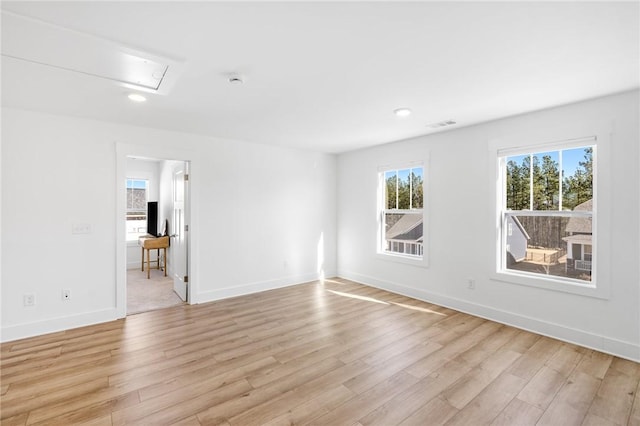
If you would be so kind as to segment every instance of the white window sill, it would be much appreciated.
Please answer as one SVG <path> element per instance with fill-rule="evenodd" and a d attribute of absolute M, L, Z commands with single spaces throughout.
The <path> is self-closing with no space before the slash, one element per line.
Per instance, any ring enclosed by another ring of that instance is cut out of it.
<path fill-rule="evenodd" d="M 426 256 L 424 254 L 422 257 L 401 255 L 402 254 L 395 254 L 383 252 L 376 253 L 376 258 L 387 261 L 397 263 L 405 264 L 413 266 L 427 268 L 428 264 Z"/>
<path fill-rule="evenodd" d="M 581 284 L 578 280 L 567 280 L 559 277 L 535 275 L 523 273 L 500 271 L 502 272 L 496 272 L 490 275 L 491 280 L 520 285 L 573 294 L 602 299 L 608 299 L 609 295 L 606 289 L 597 287 L 594 282 Z"/>

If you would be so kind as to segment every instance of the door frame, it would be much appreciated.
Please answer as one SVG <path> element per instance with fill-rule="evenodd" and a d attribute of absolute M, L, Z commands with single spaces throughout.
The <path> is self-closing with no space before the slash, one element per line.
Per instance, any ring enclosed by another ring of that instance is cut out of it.
<path fill-rule="evenodd" d="M 116 310 L 118 318 L 124 318 L 127 314 L 127 262 L 126 225 L 123 219 L 126 214 L 126 187 L 127 157 L 137 157 L 162 160 L 189 161 L 189 197 L 187 201 L 189 218 L 189 237 L 187 243 L 188 254 L 187 259 L 187 266 L 189 273 L 189 279 L 187 296 L 187 304 L 193 304 L 198 303 L 197 297 L 199 284 L 198 275 L 199 254 L 194 249 L 197 245 L 197 234 L 190 231 L 198 228 L 197 199 L 198 189 L 196 172 L 200 169 L 197 154 L 190 150 L 157 146 L 139 145 L 116 142 L 116 209 L 115 213 L 116 243 Z"/>
<path fill-rule="evenodd" d="M 175 244 L 178 244 L 182 234 L 184 239 L 184 245 L 186 245 L 186 251 L 184 259 L 185 275 L 179 274 L 176 270 L 176 266 L 183 263 L 176 260 L 177 256 L 173 256 L 180 251 L 171 252 L 171 261 L 174 269 L 171 275 L 173 279 L 173 288 L 175 293 L 182 299 L 187 301 L 189 297 L 189 281 L 185 281 L 185 277 L 189 275 L 189 251 L 188 247 L 190 236 L 188 229 L 190 225 L 189 218 L 189 202 L 190 198 L 189 193 L 190 184 L 189 179 L 190 164 L 187 160 L 183 162 L 173 162 L 171 169 L 172 197 L 172 213 L 173 223 L 169 233 L 171 239 L 176 236 Z M 179 184 L 182 188 L 182 220 L 180 222 L 182 229 L 178 229 L 176 217 L 176 196 Z M 177 288 L 176 279 L 185 287 L 182 289 Z M 176 178 L 178 168 L 181 176 L 178 182 Z M 182 295 L 181 291 L 185 291 L 185 300 Z"/>

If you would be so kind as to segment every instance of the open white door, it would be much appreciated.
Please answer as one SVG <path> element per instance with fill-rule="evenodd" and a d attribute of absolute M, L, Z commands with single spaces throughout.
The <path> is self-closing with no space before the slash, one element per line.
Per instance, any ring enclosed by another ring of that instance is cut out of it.
<path fill-rule="evenodd" d="M 186 210 L 188 194 L 188 162 L 184 162 L 176 165 L 173 170 L 173 233 L 171 236 L 170 249 L 174 283 L 174 290 L 183 301 L 187 301 L 188 291 L 188 246 L 187 242 L 188 236 L 188 213 Z"/>

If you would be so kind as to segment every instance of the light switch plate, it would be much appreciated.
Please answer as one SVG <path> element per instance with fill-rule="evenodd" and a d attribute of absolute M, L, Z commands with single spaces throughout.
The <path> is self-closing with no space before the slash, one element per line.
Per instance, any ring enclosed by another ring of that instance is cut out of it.
<path fill-rule="evenodd" d="M 91 232 L 91 224 L 77 223 L 72 225 L 72 234 L 90 234 Z"/>

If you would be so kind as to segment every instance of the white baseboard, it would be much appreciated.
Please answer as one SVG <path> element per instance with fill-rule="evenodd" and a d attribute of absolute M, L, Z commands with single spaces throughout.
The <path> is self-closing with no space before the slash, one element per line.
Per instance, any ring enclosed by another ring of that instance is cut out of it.
<path fill-rule="evenodd" d="M 327 277 L 338 276 L 356 282 L 445 307 L 564 341 L 593 349 L 640 363 L 640 345 L 615 339 L 517 314 L 406 286 L 347 271 L 341 271 L 337 273 L 326 273 Z M 35 322 L 2 327 L 0 341 L 6 342 L 111 321 L 121 318 L 114 308 L 99 311 Z M 197 303 L 203 303 L 301 284 L 319 279 L 317 272 L 302 275 L 246 284 L 240 286 L 218 289 L 198 294 Z"/>
<path fill-rule="evenodd" d="M 521 329 L 592 349 L 637 362 L 640 362 L 640 345 L 611 338 L 582 330 L 575 329 L 561 325 L 474 303 L 463 300 L 402 285 L 347 271 L 339 271 L 338 276 L 355 282 L 438 305 Z"/>
<path fill-rule="evenodd" d="M 229 287 L 198 293 L 196 303 L 205 303 L 254 293 L 297 285 L 321 279 L 318 273 L 311 273 L 301 275 L 280 278 L 272 280 L 245 284 L 239 286 Z M 326 273 L 325 277 L 331 277 L 337 275 L 334 273 Z"/>
<path fill-rule="evenodd" d="M 120 318 L 115 307 L 108 309 L 98 311 L 34 322 L 3 327 L 1 332 L 0 341 L 5 342 L 67 330 L 115 320 Z"/>
<path fill-rule="evenodd" d="M 115 307 L 99 311 L 52 319 L 4 327 L 0 328 L 0 342 L 6 342 L 87 326 L 112 321 L 122 318 Z M 194 303 L 203 303 L 264 291 L 296 285 L 320 279 L 318 272 L 296 276 L 286 277 L 267 281 L 247 284 L 235 287 L 224 288 L 198 294 Z M 325 275 L 331 278 L 337 274 L 332 272 Z"/>

